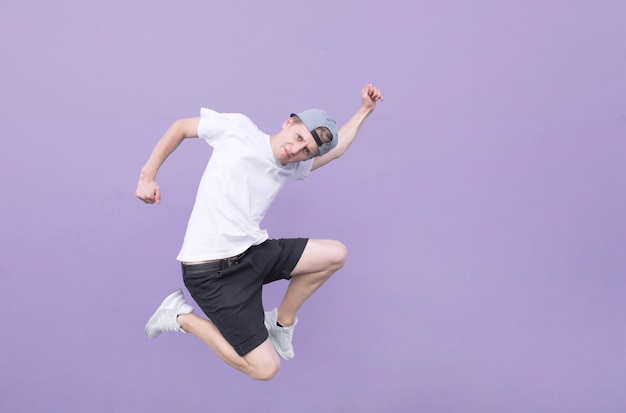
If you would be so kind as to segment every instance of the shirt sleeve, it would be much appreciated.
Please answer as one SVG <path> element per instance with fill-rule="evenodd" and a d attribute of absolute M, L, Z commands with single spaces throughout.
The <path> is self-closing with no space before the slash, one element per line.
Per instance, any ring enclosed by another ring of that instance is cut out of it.
<path fill-rule="evenodd" d="M 198 137 L 208 142 L 212 147 L 220 140 L 228 136 L 241 122 L 242 115 L 231 113 L 220 113 L 208 108 L 201 108 L 200 115 L 200 121 L 198 125 Z"/>

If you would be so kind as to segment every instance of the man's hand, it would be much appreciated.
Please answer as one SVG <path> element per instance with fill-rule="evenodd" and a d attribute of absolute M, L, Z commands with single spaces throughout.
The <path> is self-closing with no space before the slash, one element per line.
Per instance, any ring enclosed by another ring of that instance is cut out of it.
<path fill-rule="evenodd" d="M 362 106 L 370 112 L 374 110 L 376 106 L 376 102 L 379 100 L 384 100 L 381 93 L 379 89 L 371 84 L 367 84 L 361 91 L 362 97 Z"/>
<path fill-rule="evenodd" d="M 160 204 L 160 187 L 154 178 L 140 177 L 138 185 L 136 191 L 135 196 L 147 204 Z"/>

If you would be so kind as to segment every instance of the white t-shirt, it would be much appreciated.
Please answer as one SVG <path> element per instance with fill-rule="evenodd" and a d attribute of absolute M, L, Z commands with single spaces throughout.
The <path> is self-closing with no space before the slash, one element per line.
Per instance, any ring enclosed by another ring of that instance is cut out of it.
<path fill-rule="evenodd" d="M 200 182 L 195 203 L 188 224 L 182 248 L 177 258 L 180 261 L 191 262 L 231 257 L 247 250 L 250 246 L 257 245 L 268 239 L 268 232 L 260 228 L 260 223 L 281 188 L 288 182 L 298 179 L 302 180 L 307 177 L 311 169 L 313 160 L 282 165 L 274 157 L 270 144 L 270 136 L 262 132 L 249 118 L 241 114 L 222 114 L 202 107 L 197 135 L 213 147 L 213 152 Z"/>

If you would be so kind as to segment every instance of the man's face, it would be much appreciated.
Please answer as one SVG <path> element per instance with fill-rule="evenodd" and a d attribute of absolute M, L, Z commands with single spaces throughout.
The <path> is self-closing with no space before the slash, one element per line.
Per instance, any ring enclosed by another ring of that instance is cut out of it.
<path fill-rule="evenodd" d="M 273 136 L 271 144 L 274 155 L 278 162 L 284 165 L 288 163 L 292 163 L 307 160 L 319 154 L 319 150 L 313 137 L 306 127 L 303 123 L 294 123 L 290 117 L 283 125 L 282 130 L 277 134 Z"/>

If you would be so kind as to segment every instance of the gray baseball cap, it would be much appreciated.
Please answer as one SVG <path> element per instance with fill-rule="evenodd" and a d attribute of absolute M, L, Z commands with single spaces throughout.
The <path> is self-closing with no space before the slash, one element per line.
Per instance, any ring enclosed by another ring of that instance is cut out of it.
<path fill-rule="evenodd" d="M 292 117 L 296 115 L 301 119 L 304 124 L 311 133 L 316 142 L 320 152 L 320 156 L 325 154 L 334 148 L 335 148 L 338 142 L 338 129 L 335 120 L 326 112 L 320 109 L 310 109 L 296 114 L 292 113 Z M 329 129 L 332 134 L 332 140 L 327 143 L 323 143 L 315 131 L 317 127 L 325 127 Z"/>

